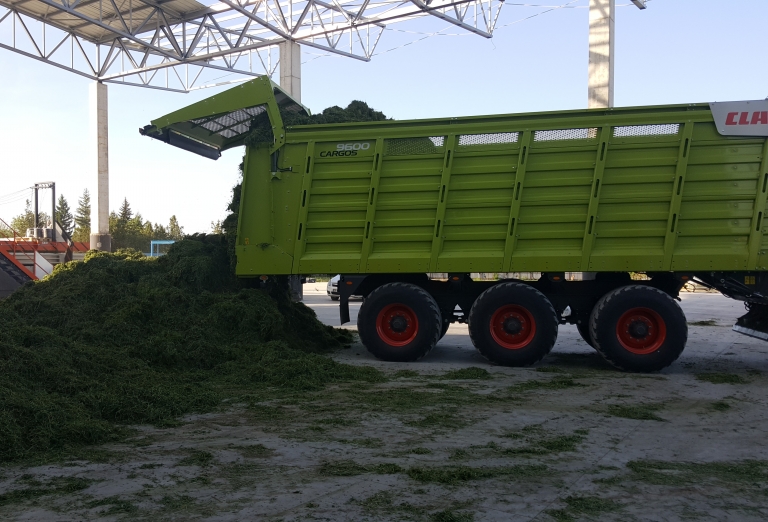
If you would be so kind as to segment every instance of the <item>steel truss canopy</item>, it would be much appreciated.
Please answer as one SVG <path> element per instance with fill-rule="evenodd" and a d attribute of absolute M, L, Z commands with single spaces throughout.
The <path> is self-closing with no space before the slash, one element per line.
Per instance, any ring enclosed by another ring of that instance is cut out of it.
<path fill-rule="evenodd" d="M 0 47 L 7 49 L 98 81 L 186 92 L 191 90 L 240 80 L 218 81 L 210 76 L 231 77 L 230 73 L 248 76 L 274 75 L 279 64 L 278 44 L 289 41 L 340 55 L 367 61 L 371 59 L 387 25 L 427 16 L 436 17 L 461 29 L 488 38 L 492 37 L 504 0 L 221 0 L 217 1 L 175 0 L 0 0 Z"/>

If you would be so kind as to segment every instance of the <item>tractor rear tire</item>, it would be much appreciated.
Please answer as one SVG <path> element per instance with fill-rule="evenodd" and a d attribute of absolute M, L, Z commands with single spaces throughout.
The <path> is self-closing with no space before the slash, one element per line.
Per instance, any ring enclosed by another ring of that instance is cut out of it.
<path fill-rule="evenodd" d="M 439 340 L 442 326 L 442 319 L 439 307 L 432 296 L 420 287 L 407 283 L 390 283 L 378 287 L 365 298 L 358 314 L 358 332 L 361 340 L 371 354 L 384 361 L 401 362 L 415 361 L 425 356 Z"/>
<path fill-rule="evenodd" d="M 495 363 L 506 366 L 526 366 L 538 362 L 550 352 L 556 341 L 559 321 L 553 306 L 546 296 L 531 286 L 515 282 L 499 283 L 486 290 L 476 299 L 470 311 L 469 320 L 469 334 L 474 345 L 484 357 Z"/>
<path fill-rule="evenodd" d="M 600 299 L 592 312 L 590 319 L 590 330 L 597 351 L 612 365 L 622 370 L 634 372 L 651 372 L 658 371 L 672 364 L 681 354 L 687 341 L 687 325 L 685 315 L 677 302 L 665 292 L 652 287 L 641 285 L 630 285 L 613 290 Z"/>

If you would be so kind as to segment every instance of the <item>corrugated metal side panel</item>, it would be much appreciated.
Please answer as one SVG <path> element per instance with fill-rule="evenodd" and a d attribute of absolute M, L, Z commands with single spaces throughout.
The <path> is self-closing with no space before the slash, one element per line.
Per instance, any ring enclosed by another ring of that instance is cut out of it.
<path fill-rule="evenodd" d="M 669 135 L 616 137 L 612 135 L 606 151 L 605 167 L 601 181 L 599 206 L 594 214 L 594 237 L 588 265 L 583 270 L 610 270 L 643 271 L 662 270 L 664 261 L 666 230 L 671 208 L 675 177 L 681 143 L 680 132 Z"/>
<path fill-rule="evenodd" d="M 696 124 L 692 143 L 679 218 L 679 234 L 671 268 L 678 270 L 754 270 L 762 236 L 761 223 L 765 210 L 766 139 L 722 139 L 713 124 Z M 755 251 L 750 264 L 750 249 Z"/>
<path fill-rule="evenodd" d="M 412 148 L 408 146 L 394 147 L 390 140 L 386 140 L 377 191 L 375 220 L 370 226 L 371 248 L 364 271 L 376 272 L 397 271 L 428 272 L 430 263 L 444 154 L 440 147 L 432 147 L 429 139 L 422 139 L 426 144 L 423 150 L 417 146 Z M 409 140 L 396 140 L 405 142 Z"/>
<path fill-rule="evenodd" d="M 461 135 L 458 140 L 451 167 L 449 183 L 446 188 L 444 222 L 439 240 L 443 242 L 437 256 L 435 271 L 445 272 L 464 271 L 502 271 L 510 212 L 512 203 L 519 149 L 518 139 L 505 143 L 472 143 L 472 135 Z M 494 142 L 494 134 L 485 134 L 487 142 Z M 470 143 L 462 145 L 462 141 Z"/>
<path fill-rule="evenodd" d="M 647 125 L 637 117 L 625 125 L 620 121 L 589 127 L 551 124 L 539 131 L 532 125 L 479 135 L 473 128 L 447 127 L 442 137 L 432 126 L 419 137 L 417 128 L 402 127 L 401 137 L 393 137 L 388 126 L 356 131 L 357 137 L 324 129 L 304 144 L 293 138 L 282 160 L 294 170 L 247 192 L 271 189 L 273 243 L 293 255 L 293 273 L 481 272 L 558 271 L 762 270 L 768 263 L 768 225 L 763 225 L 768 189 L 768 141 L 719 136 L 710 121 L 692 120 L 682 113 L 666 120 L 649 113 Z M 357 147 L 356 154 L 345 154 L 346 147 Z"/>
<path fill-rule="evenodd" d="M 594 137 L 572 139 L 568 134 L 559 139 L 537 141 L 535 132 L 528 157 L 524 182 L 515 187 L 516 197 L 521 200 L 519 212 L 515 216 L 517 224 L 514 234 L 514 246 L 510 265 L 504 271 L 527 271 L 535 265 L 543 270 L 577 270 L 581 263 L 583 239 L 594 169 L 596 142 Z"/>
<path fill-rule="evenodd" d="M 298 255 L 298 269 L 300 273 L 351 272 L 360 272 L 360 261 L 370 185 L 372 165 L 371 153 L 360 153 L 354 157 L 344 156 L 327 156 L 336 149 L 336 143 L 320 143 L 315 146 L 311 159 L 311 172 L 305 174 L 312 177 L 304 182 L 308 187 L 306 204 L 307 208 L 306 218 L 303 224 L 303 249 Z"/>

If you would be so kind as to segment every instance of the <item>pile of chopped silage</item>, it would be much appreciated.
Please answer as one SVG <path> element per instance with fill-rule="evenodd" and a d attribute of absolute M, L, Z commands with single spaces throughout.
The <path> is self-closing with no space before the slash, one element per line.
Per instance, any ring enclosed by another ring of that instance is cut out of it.
<path fill-rule="evenodd" d="M 384 380 L 381 373 L 373 369 L 342 365 L 321 354 L 353 342 L 351 333 L 322 325 L 308 306 L 290 301 L 286 280 L 272 278 L 268 289 L 258 289 L 234 276 L 234 256 L 241 184 L 234 186 L 223 235 L 193 235 L 173 245 L 166 256 L 148 259 L 136 252 L 89 253 L 84 261 L 60 265 L 44 280 L 25 286 L 0 303 L 0 462 L 64 453 L 82 445 L 115 440 L 125 435 L 126 424 L 167 424 L 185 413 L 212 411 L 225 399 L 252 392 L 281 393 L 320 389 L 328 383 L 353 380 L 373 382 Z M 285 126 L 386 120 L 386 116 L 355 100 L 344 109 L 334 105 L 313 116 L 284 113 Z M 246 142 L 250 147 L 272 140 L 271 128 L 254 127 Z"/>
<path fill-rule="evenodd" d="M 388 120 L 386 116 L 381 112 L 369 107 L 364 101 L 354 100 L 345 109 L 338 106 L 331 106 L 316 114 L 307 115 L 302 113 L 287 111 L 281 111 L 281 117 L 284 127 L 289 129 L 293 126 L 320 124 L 353 123 Z M 245 141 L 246 145 L 251 146 L 273 142 L 274 138 L 270 121 L 266 117 L 260 122 L 255 123 Z"/>
<path fill-rule="evenodd" d="M 255 390 L 274 391 L 318 390 L 328 383 L 349 380 L 379 381 L 382 377 L 376 370 L 342 365 L 320 354 L 353 341 L 350 333 L 322 325 L 307 306 L 289 301 L 287 290 L 277 283 L 269 289 L 249 288 L 233 276 L 224 236 L 193 236 L 174 244 L 166 256 L 148 259 L 137 253 L 121 252 L 114 254 L 90 252 L 84 261 L 61 265 L 45 280 L 25 286 L 0 303 L 0 460 L 4 461 L 68 451 L 80 445 L 105 442 L 123 436 L 127 424 L 161 424 L 187 413 L 211 411 L 226 397 Z"/>

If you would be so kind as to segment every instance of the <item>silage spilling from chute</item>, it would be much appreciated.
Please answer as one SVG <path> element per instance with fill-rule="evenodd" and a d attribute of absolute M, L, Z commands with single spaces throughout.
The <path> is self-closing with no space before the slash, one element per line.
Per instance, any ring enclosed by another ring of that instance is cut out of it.
<path fill-rule="evenodd" d="M 68 450 L 79 445 L 109 441 L 121 435 L 123 424 L 161 424 L 186 413 L 212 410 L 233 390 L 316 390 L 331 382 L 354 379 L 373 381 L 380 379 L 379 372 L 339 364 L 320 354 L 352 342 L 351 334 L 321 324 L 306 305 L 291 302 L 279 285 L 267 290 L 246 287 L 232 275 L 224 237 L 219 236 L 195 236 L 176 243 L 164 258 L 146 258 L 136 253 L 89 253 L 85 261 L 61 265 L 45 280 L 25 286 L 0 303 L 2 334 L 0 338 L 0 461 Z"/>

